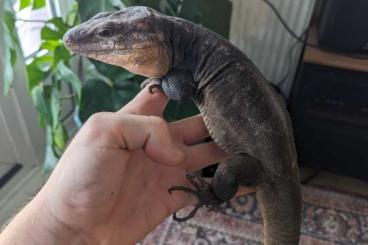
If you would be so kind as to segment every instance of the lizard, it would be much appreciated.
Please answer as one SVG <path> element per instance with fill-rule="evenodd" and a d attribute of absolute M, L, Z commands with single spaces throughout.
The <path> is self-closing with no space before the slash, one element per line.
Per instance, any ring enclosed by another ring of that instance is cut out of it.
<path fill-rule="evenodd" d="M 145 6 L 136 6 L 117 11 L 99 13 L 87 21 L 69 30 L 64 36 L 63 40 L 66 47 L 73 52 L 97 60 L 124 68 L 133 73 L 148 77 L 148 81 L 157 81 L 149 85 L 150 89 L 159 88 L 171 99 L 176 100 L 192 99 L 202 115 L 206 127 L 213 141 L 230 156 L 228 160 L 219 164 L 211 182 L 207 184 L 189 177 L 196 190 L 185 186 L 174 186 L 169 189 L 170 193 L 174 191 L 182 191 L 198 196 L 198 204 L 188 216 L 180 218 L 173 214 L 176 221 L 185 221 L 192 217 L 201 205 L 219 205 L 234 197 L 240 185 L 254 187 L 262 212 L 264 228 L 264 243 L 268 245 L 293 245 L 299 243 L 301 220 L 301 191 L 296 153 L 291 122 L 285 102 L 254 64 L 245 54 L 223 37 L 201 26 L 180 18 L 165 15 Z"/>

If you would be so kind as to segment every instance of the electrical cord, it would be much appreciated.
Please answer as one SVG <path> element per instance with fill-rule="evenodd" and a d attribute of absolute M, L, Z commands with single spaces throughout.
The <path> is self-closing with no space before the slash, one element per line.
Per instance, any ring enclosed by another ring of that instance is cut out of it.
<path fill-rule="evenodd" d="M 320 47 L 316 44 L 311 43 L 307 42 L 306 37 L 305 35 L 299 36 L 290 28 L 277 9 L 269 0 L 260 0 L 263 2 L 270 7 L 270 8 L 276 16 L 287 32 L 295 39 L 299 42 L 307 46 L 308 46 L 319 49 Z M 364 55 L 359 55 L 345 52 L 341 51 L 333 50 L 332 52 L 343 56 L 352 58 L 365 60 L 368 59 L 368 56 Z M 304 38 L 302 37 L 305 36 Z"/>
<path fill-rule="evenodd" d="M 295 39 L 301 43 L 302 43 L 309 46 L 318 48 L 318 45 L 310 43 L 309 43 L 305 40 L 307 39 L 297 35 L 288 25 L 281 15 L 279 11 L 277 9 L 270 1 L 266 0 L 262 0 L 265 4 L 269 6 L 271 10 L 272 10 L 280 22 L 289 34 Z"/>

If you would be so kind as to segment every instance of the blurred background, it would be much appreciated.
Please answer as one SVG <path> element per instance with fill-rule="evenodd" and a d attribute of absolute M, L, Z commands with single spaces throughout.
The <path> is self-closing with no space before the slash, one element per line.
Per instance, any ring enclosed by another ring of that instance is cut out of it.
<path fill-rule="evenodd" d="M 292 117 L 302 177 L 304 205 L 304 212 L 302 244 L 368 244 L 368 55 L 368 2 L 363 0 L 134 0 L 0 0 L 0 81 L 1 85 L 0 104 L 0 224 L 6 222 L 42 185 L 70 140 L 91 114 L 100 111 L 117 111 L 138 93 L 140 84 L 144 79 L 125 70 L 72 54 L 62 45 L 62 37 L 68 29 L 88 19 L 99 12 L 117 10 L 136 5 L 145 5 L 166 14 L 187 19 L 219 33 L 248 55 L 286 100 Z M 228 217 L 239 227 L 250 226 L 250 230 L 229 231 L 224 221 L 221 229 L 210 228 L 201 223 L 201 218 L 180 227 L 168 220 L 146 242 L 156 244 L 186 244 L 204 241 L 208 244 L 259 244 L 261 240 L 261 220 L 257 204 L 253 196 L 237 198 L 215 214 L 219 224 Z M 169 122 L 199 113 L 191 101 L 171 102 L 165 110 L 165 117 Z M 176 228 L 177 236 L 168 236 Z M 206 174 L 211 173 L 214 169 L 207 169 Z M 165 228 L 166 236 L 160 235 Z"/>

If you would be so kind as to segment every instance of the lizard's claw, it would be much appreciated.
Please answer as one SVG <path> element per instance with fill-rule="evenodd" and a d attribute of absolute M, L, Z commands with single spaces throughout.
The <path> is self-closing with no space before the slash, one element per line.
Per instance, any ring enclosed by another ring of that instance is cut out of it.
<path fill-rule="evenodd" d="M 161 88 L 160 84 L 150 84 L 148 88 L 149 92 L 152 94 L 153 94 L 153 90 L 156 89 L 162 90 L 161 89 Z"/>
<path fill-rule="evenodd" d="M 187 177 L 196 189 L 196 190 L 183 186 L 174 186 L 168 189 L 170 195 L 174 191 L 180 191 L 189 193 L 196 196 L 199 200 L 192 211 L 186 216 L 182 218 L 177 217 L 176 213 L 174 213 L 173 218 L 175 221 L 182 222 L 186 221 L 193 217 L 200 207 L 205 206 L 210 207 L 209 211 L 211 211 L 224 202 L 224 201 L 217 197 L 213 191 L 211 185 L 205 181 L 201 176 L 195 176 L 187 175 Z"/>
<path fill-rule="evenodd" d="M 141 83 L 140 88 L 143 89 L 147 86 L 148 86 L 149 91 L 152 95 L 154 89 L 157 89 L 162 90 L 161 87 L 161 82 L 162 84 L 161 80 L 154 78 L 149 78 L 147 79 Z"/>
<path fill-rule="evenodd" d="M 199 201 L 198 203 L 188 215 L 182 218 L 181 217 L 177 217 L 176 213 L 173 214 L 173 219 L 178 222 L 183 222 L 187 221 L 193 217 L 194 217 L 194 216 L 198 210 L 202 205 Z"/>

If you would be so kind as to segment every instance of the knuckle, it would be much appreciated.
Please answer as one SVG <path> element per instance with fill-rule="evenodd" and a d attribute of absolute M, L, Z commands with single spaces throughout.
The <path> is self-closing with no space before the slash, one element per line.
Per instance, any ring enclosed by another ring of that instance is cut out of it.
<path fill-rule="evenodd" d="M 84 129 L 85 134 L 87 138 L 92 140 L 96 139 L 100 139 L 104 138 L 111 133 L 111 127 L 107 126 L 107 121 L 108 123 L 114 113 L 108 112 L 99 112 L 94 114 L 89 118 L 85 124 Z"/>
<path fill-rule="evenodd" d="M 106 123 L 107 118 L 109 118 L 110 117 L 112 113 L 110 112 L 99 112 L 97 113 L 93 113 L 95 114 L 91 115 L 87 121 L 87 125 L 92 126 L 100 126 L 102 124 Z"/>
<path fill-rule="evenodd" d="M 163 118 L 155 116 L 148 116 L 148 118 L 150 122 L 151 125 L 155 128 L 163 129 L 167 129 L 168 127 L 167 122 Z"/>
<path fill-rule="evenodd" d="M 88 118 L 87 123 L 94 124 L 100 124 L 106 122 L 106 118 L 110 117 L 113 113 L 111 112 L 98 112 L 93 114 Z"/>

